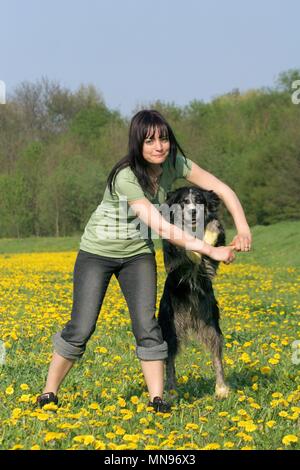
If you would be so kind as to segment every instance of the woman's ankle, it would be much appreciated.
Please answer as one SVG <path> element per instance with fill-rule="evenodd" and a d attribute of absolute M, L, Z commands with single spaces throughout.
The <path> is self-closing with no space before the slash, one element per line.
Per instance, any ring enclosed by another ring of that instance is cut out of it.
<path fill-rule="evenodd" d="M 44 394 L 45 393 L 54 393 L 54 395 L 57 395 L 58 389 L 54 387 L 45 387 L 42 393 Z"/>

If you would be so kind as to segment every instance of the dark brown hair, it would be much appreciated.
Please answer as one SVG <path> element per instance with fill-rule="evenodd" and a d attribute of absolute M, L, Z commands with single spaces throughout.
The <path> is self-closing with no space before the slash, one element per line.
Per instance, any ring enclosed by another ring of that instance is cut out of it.
<path fill-rule="evenodd" d="M 178 149 L 185 158 L 186 158 L 185 154 L 177 141 L 173 132 L 170 126 L 163 116 L 157 110 L 142 110 L 133 116 L 130 126 L 129 132 L 128 151 L 127 155 L 120 160 L 113 168 L 110 173 L 107 180 L 107 184 L 111 193 L 113 192 L 114 181 L 116 176 L 120 170 L 128 166 L 131 168 L 143 190 L 144 191 L 151 191 L 152 187 L 150 179 L 147 170 L 147 162 L 143 157 L 142 151 L 145 138 L 153 136 L 157 129 L 160 137 L 168 137 L 170 144 L 170 149 L 168 158 L 171 158 L 174 168 Z"/>

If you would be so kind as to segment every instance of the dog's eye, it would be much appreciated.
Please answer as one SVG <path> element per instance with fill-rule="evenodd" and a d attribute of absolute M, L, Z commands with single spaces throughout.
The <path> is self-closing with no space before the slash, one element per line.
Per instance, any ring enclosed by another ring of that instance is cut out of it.
<path fill-rule="evenodd" d="M 196 197 L 196 204 L 204 204 L 205 202 L 202 198 L 198 197 L 197 199 Z"/>

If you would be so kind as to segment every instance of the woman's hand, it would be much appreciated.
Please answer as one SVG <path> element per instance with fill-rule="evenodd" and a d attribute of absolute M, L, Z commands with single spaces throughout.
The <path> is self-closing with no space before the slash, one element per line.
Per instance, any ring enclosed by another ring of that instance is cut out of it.
<path fill-rule="evenodd" d="M 229 246 L 233 246 L 236 251 L 250 251 L 251 247 L 252 240 L 252 236 L 249 228 L 245 230 L 237 233 L 237 234 L 233 239 Z"/>
<path fill-rule="evenodd" d="M 209 256 L 213 259 L 217 261 L 221 261 L 225 263 L 225 264 L 229 264 L 234 261 L 235 257 L 234 250 L 235 248 L 232 246 L 221 246 L 219 247 L 211 247 L 210 255 Z"/>

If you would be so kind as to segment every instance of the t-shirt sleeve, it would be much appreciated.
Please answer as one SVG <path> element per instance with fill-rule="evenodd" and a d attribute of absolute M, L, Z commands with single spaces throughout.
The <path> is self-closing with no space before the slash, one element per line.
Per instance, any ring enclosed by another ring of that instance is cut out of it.
<path fill-rule="evenodd" d="M 115 191 L 118 197 L 126 198 L 128 202 L 131 201 L 145 198 L 146 197 L 136 177 L 130 168 L 125 168 L 118 173 L 115 179 Z"/>
<path fill-rule="evenodd" d="M 188 177 L 191 172 L 192 166 L 192 162 L 190 159 L 186 158 L 186 160 L 182 155 L 178 155 L 176 156 L 175 169 L 175 178 L 184 178 Z"/>

